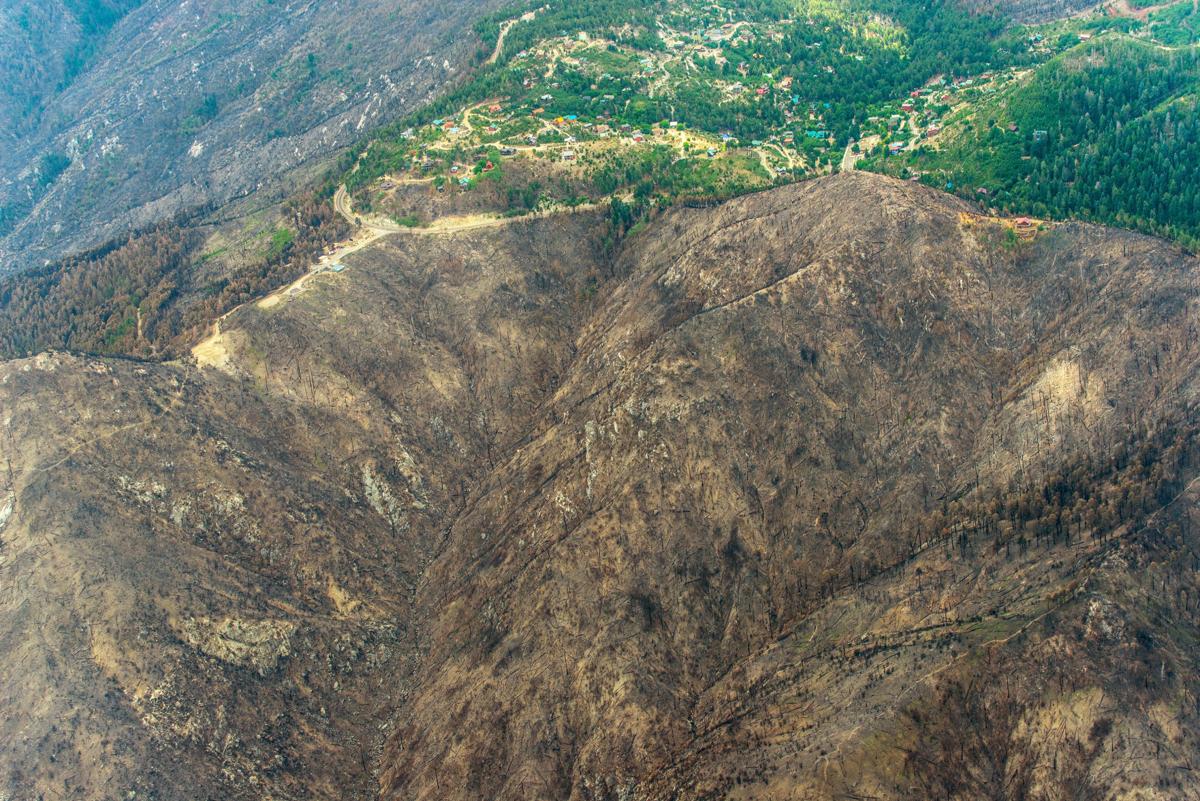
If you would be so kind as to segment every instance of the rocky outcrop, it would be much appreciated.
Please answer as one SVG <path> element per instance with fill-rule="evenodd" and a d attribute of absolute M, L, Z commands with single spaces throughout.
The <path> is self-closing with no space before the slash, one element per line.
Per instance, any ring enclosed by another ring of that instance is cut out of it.
<path fill-rule="evenodd" d="M 189 644 L 206 654 L 234 666 L 251 668 L 262 674 L 275 669 L 281 660 L 291 654 L 291 639 L 297 627 L 296 622 L 284 620 L 255 620 L 192 618 L 180 622 L 175 626 L 181 637 Z"/>

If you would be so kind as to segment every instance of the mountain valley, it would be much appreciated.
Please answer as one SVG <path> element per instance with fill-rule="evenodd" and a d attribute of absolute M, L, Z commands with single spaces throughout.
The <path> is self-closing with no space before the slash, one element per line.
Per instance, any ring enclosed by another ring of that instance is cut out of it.
<path fill-rule="evenodd" d="M 373 0 L 11 0 L 0 11 L 0 525 L 0 801 L 530 801 L 1200 801 L 1200 260 L 1199 14 L 1196 1 L 536 0 L 382 4 Z"/>
<path fill-rule="evenodd" d="M 1027 231 L 916 184 L 853 172 L 658 217 L 614 251 L 605 247 L 605 217 L 586 211 L 453 234 L 390 233 L 289 293 L 241 307 L 220 325 L 220 358 L 156 364 L 54 353 L 6 363 L 0 381 L 8 496 L 3 508 L 3 640 L 6 654 L 3 780 L 10 797 L 383 798 L 1058 798 L 1066 786 L 1089 798 L 1194 798 L 1196 628 L 1179 625 L 1197 603 L 1195 542 L 1196 262 L 1162 240 L 1075 223 Z M 992 797 L 997 770 L 1013 787 Z"/>

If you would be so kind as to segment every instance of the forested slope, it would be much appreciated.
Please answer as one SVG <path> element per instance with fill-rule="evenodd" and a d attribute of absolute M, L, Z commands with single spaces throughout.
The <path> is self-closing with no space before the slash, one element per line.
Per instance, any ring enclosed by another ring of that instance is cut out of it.
<path fill-rule="evenodd" d="M 1200 114 L 1196 114 L 1200 84 L 1200 54 L 1194 48 L 1172 49 L 1122 36 L 1111 36 L 1078 46 L 1040 68 L 1013 90 L 972 110 L 971 116 L 946 132 L 952 139 L 938 148 L 880 162 L 881 170 L 917 172 L 933 185 L 948 186 L 1006 210 L 1049 218 L 1076 217 L 1130 227 L 1181 239 L 1194 246 L 1200 242 Z"/>

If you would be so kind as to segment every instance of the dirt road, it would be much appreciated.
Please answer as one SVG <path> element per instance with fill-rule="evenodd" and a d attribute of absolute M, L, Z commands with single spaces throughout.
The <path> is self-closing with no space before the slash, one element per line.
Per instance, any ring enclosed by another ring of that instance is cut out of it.
<path fill-rule="evenodd" d="M 602 203 L 589 203 L 570 207 L 562 207 L 518 216 L 502 217 L 491 215 L 468 215 L 443 217 L 426 226 L 402 229 L 403 233 L 415 235 L 435 235 L 481 229 L 502 227 L 511 224 L 560 215 L 581 213 L 601 209 Z"/>
<path fill-rule="evenodd" d="M 287 297 L 298 293 L 310 279 L 319 274 L 331 274 L 332 267 L 348 255 L 364 248 L 384 236 L 385 232 L 372 228 L 362 227 L 351 238 L 341 243 L 315 263 L 309 271 L 294 281 L 275 290 L 262 297 L 239 304 L 213 321 L 210 334 L 192 348 L 192 354 L 200 366 L 209 366 L 225 370 L 229 363 L 229 351 L 221 326 L 226 318 L 250 304 L 266 309 L 277 305 Z M 343 206 L 338 206 L 338 196 L 335 195 L 335 208 L 353 223 L 354 215 L 347 196 L 343 198 Z"/>
<path fill-rule="evenodd" d="M 857 161 L 864 154 L 868 152 L 878 144 L 879 140 L 879 136 L 866 136 L 858 143 L 860 152 L 856 154 L 853 150 L 853 142 L 847 145 L 840 167 L 840 171 L 845 172 L 851 172 L 857 169 Z"/>
<path fill-rule="evenodd" d="M 408 227 L 377 216 L 361 216 L 355 214 L 348 192 L 343 185 L 335 193 L 334 202 L 335 210 L 352 224 L 369 232 L 369 236 L 361 233 L 349 242 L 358 242 L 351 251 L 349 244 L 342 246 L 335 252 L 341 255 L 360 249 L 381 236 L 394 234 L 415 235 L 432 235 L 487 228 L 500 227 L 514 223 L 553 216 L 594 210 L 601 207 L 602 202 L 586 204 L 570 207 L 560 207 L 518 216 L 505 216 L 482 214 L 446 216 L 438 219 L 427 225 Z"/>
<path fill-rule="evenodd" d="M 507 21 L 502 24 L 494 51 L 484 63 L 490 65 L 496 63 L 502 53 L 505 40 L 510 30 L 517 24 L 524 21 L 531 21 L 535 18 L 537 11 L 532 11 L 524 14 L 519 18 Z"/>
<path fill-rule="evenodd" d="M 1107 5 L 1107 9 L 1112 13 L 1117 16 L 1131 17 L 1144 22 L 1149 18 L 1150 14 L 1173 5 L 1173 2 L 1167 2 L 1155 5 L 1140 7 L 1135 7 L 1127 0 L 1118 0 Z M 1196 4 L 1194 1 L 1194 8 Z"/>
<path fill-rule="evenodd" d="M 601 207 L 602 203 L 583 204 L 578 206 L 556 208 L 519 216 L 507 217 L 481 214 L 443 217 L 426 226 L 406 227 L 375 217 L 361 217 L 355 214 L 349 194 L 344 185 L 336 191 L 333 201 L 335 210 L 357 228 L 355 234 L 326 254 L 306 273 L 296 280 L 261 297 L 241 304 L 213 321 L 210 335 L 193 347 L 192 354 L 199 365 L 225 370 L 230 366 L 230 351 L 226 335 L 221 329 L 222 321 L 251 303 L 262 309 L 272 308 L 302 291 L 307 283 L 317 275 L 335 275 L 331 268 L 347 256 L 389 235 L 432 236 L 499 227 L 540 218 L 593 211 Z"/>

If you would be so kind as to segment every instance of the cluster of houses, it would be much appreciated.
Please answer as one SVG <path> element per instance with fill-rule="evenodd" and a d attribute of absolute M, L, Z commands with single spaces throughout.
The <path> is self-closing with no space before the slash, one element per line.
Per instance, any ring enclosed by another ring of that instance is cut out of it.
<path fill-rule="evenodd" d="M 908 141 L 892 141 L 887 146 L 887 152 L 892 155 L 905 151 L 918 139 L 934 139 L 945 130 L 942 121 L 932 110 L 938 106 L 948 106 L 953 103 L 958 92 L 975 86 L 984 93 L 995 91 L 999 80 L 1009 76 L 998 76 L 991 72 L 985 72 L 974 78 L 949 78 L 938 76 L 921 88 L 913 90 L 898 106 L 899 113 L 892 113 L 886 120 L 886 127 L 891 132 L 902 132 L 906 127 L 913 137 Z M 881 117 L 870 117 L 867 122 L 881 125 L 885 120 Z M 1046 131 L 1034 131 L 1035 141 L 1039 141 L 1046 136 Z M 1013 124 L 1009 126 L 1010 132 L 1017 132 L 1017 126 Z"/>
<path fill-rule="evenodd" d="M 494 101 L 481 107 L 491 116 L 475 127 L 486 132 L 489 141 L 523 141 L 528 147 L 543 147 L 552 142 L 561 146 L 555 150 L 562 161 L 576 161 L 580 155 L 576 141 L 617 137 L 635 144 L 653 140 L 664 133 L 655 126 L 648 132 L 619 122 L 622 95 L 633 90 L 610 72 L 601 72 L 602 67 L 591 72 L 588 121 L 575 114 L 555 113 L 559 101 L 558 80 L 546 84 L 544 90 L 532 90 L 523 104 Z M 795 92 L 798 78 L 789 74 L 756 81 L 719 82 L 727 95 L 748 95 L 772 103 L 779 102 L 785 123 L 779 130 L 750 144 L 759 148 L 770 142 L 783 148 L 829 148 L 836 136 L 828 127 L 820 103 L 809 103 Z M 934 106 L 951 104 L 955 93 L 980 81 L 990 81 L 993 76 L 986 74 L 977 78 L 939 78 L 912 92 L 898 106 L 899 112 L 886 119 L 892 132 L 908 131 L 904 141 L 889 142 L 888 151 L 898 153 L 920 140 L 936 138 L 943 130 L 941 121 L 931 111 Z M 698 27 L 690 33 L 672 30 L 662 33 L 668 51 L 686 50 L 699 55 L 722 53 L 722 48 L 763 37 L 780 39 L 781 32 L 748 23 L 731 21 Z M 556 42 L 552 55 L 564 65 L 595 63 L 595 57 L 583 49 L 596 47 L 588 36 L 575 36 Z M 546 52 L 537 49 L 517 54 L 516 61 L 528 61 L 524 85 L 531 90 L 543 84 Z M 462 119 L 434 119 L 433 126 L 439 134 L 451 138 L 464 136 L 472 130 Z M 627 64 L 633 73 L 647 78 L 662 71 L 662 60 L 645 54 Z M 719 146 L 702 145 L 707 158 L 716 158 L 725 148 L 739 145 L 730 132 L 723 132 Z M 515 156 L 519 148 L 507 143 L 498 151 L 501 157 Z M 417 136 L 411 128 L 401 135 L 407 140 Z M 676 128 L 678 124 L 672 121 L 662 127 Z M 609 70 L 622 71 L 607 63 Z"/>

